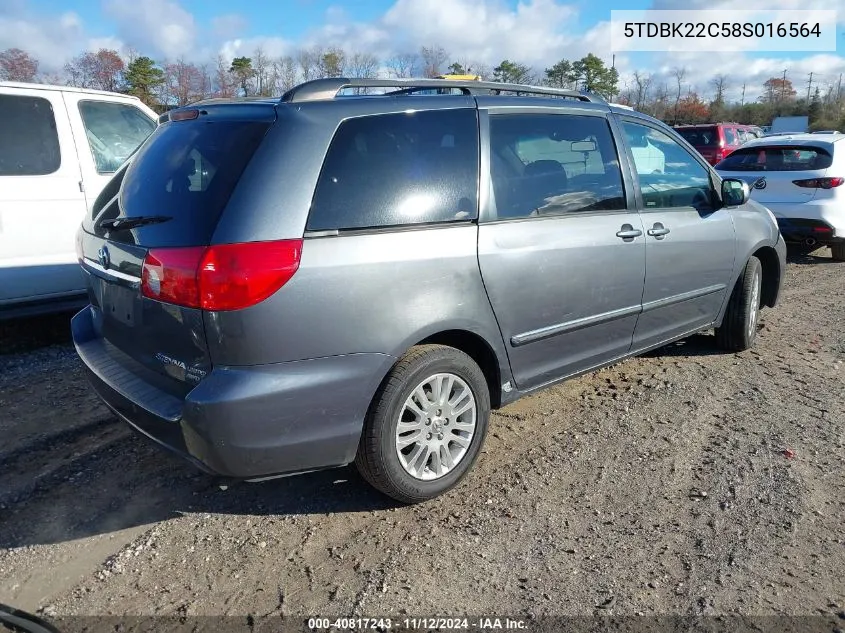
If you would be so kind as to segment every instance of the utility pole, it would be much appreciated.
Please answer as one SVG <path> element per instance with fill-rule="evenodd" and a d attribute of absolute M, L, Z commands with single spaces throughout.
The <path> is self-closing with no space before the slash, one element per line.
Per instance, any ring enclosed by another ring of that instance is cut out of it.
<path fill-rule="evenodd" d="M 837 112 L 841 111 L 841 98 L 842 92 L 841 94 L 842 80 L 842 73 L 840 73 L 838 82 L 837 93 L 837 102 L 836 104 L 837 108 Z"/>
<path fill-rule="evenodd" d="M 813 72 L 809 72 L 809 77 L 807 95 L 807 102 L 809 106 L 811 90 L 812 85 L 813 81 Z"/>
<path fill-rule="evenodd" d="M 746 88 L 746 84 L 744 83 L 742 87 L 741 107 L 744 106 L 744 101 Z"/>
<path fill-rule="evenodd" d="M 785 87 L 787 72 L 786 68 L 783 72 L 782 86 L 781 93 L 781 102 L 784 100 L 785 96 Z"/>

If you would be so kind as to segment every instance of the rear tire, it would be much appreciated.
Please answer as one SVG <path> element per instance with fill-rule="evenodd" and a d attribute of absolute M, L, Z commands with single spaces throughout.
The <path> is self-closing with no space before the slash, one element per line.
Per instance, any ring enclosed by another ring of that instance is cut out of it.
<path fill-rule="evenodd" d="M 832 259 L 836 261 L 845 261 L 845 242 L 839 242 L 830 245 L 832 255 Z"/>
<path fill-rule="evenodd" d="M 456 349 L 440 345 L 422 345 L 411 348 L 396 364 L 382 383 L 370 406 L 355 461 L 356 466 L 365 480 L 378 490 L 400 502 L 410 504 L 429 500 L 456 486 L 472 467 L 485 440 L 490 412 L 490 393 L 483 373 L 470 356 Z"/>
<path fill-rule="evenodd" d="M 715 330 L 717 345 L 723 350 L 735 352 L 744 351 L 752 347 L 756 339 L 761 305 L 762 269 L 760 262 L 756 257 L 752 256 L 748 261 L 743 272 L 737 281 L 729 301 L 722 325 Z"/>

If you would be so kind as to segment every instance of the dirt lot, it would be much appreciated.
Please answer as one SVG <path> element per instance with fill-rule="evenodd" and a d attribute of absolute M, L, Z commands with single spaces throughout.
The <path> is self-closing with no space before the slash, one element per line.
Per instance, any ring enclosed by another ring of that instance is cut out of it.
<path fill-rule="evenodd" d="M 736 355 L 717 354 L 708 333 L 551 389 L 495 413 L 485 451 L 466 483 L 441 500 L 416 507 L 397 507 L 366 487 L 351 468 L 257 484 L 223 485 L 149 445 L 113 419 L 85 384 L 62 318 L 2 328 L 0 364 L 0 602 L 47 614 L 295 615 L 610 614 L 823 614 L 845 625 L 845 264 L 832 262 L 826 249 L 811 257 L 792 257 L 781 306 L 765 312 L 756 350 Z"/>

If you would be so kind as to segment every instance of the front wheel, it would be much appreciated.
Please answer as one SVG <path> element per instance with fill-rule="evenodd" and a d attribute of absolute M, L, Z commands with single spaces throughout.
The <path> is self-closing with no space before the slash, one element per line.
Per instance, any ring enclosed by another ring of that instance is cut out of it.
<path fill-rule="evenodd" d="M 762 267 L 758 259 L 752 255 L 748 261 L 734 288 L 729 301 L 722 325 L 715 330 L 717 344 L 722 349 L 735 352 L 744 351 L 752 347 L 756 339 L 761 303 Z"/>
<path fill-rule="evenodd" d="M 469 356 L 454 348 L 438 345 L 421 345 L 413 348 L 400 359 L 383 382 L 372 403 L 366 419 L 355 462 L 360 473 L 375 488 L 403 503 L 418 503 L 435 497 L 456 486 L 471 468 L 478 455 L 486 435 L 490 411 L 490 395 L 484 375 L 478 366 Z"/>

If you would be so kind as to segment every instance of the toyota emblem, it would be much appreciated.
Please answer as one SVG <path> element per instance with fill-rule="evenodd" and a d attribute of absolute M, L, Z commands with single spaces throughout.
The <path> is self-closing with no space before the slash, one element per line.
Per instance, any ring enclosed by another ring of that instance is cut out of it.
<path fill-rule="evenodd" d="M 110 265 L 110 255 L 107 247 L 103 246 L 98 251 L 98 262 L 104 269 L 108 269 Z"/>

